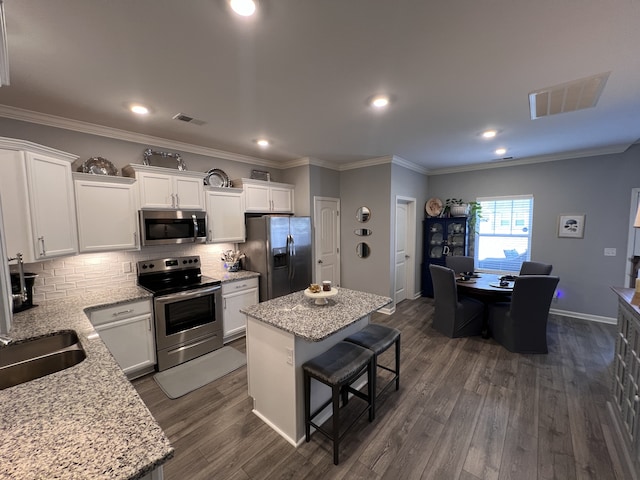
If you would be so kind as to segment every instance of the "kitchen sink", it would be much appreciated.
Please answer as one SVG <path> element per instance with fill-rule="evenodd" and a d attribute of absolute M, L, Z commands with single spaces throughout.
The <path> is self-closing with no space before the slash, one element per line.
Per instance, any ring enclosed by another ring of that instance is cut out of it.
<path fill-rule="evenodd" d="M 85 359 L 86 355 L 75 332 L 67 330 L 58 332 L 48 336 L 38 337 L 0 348 L 0 389 L 4 389 L 42 377 L 65 369 L 78 364 Z"/>

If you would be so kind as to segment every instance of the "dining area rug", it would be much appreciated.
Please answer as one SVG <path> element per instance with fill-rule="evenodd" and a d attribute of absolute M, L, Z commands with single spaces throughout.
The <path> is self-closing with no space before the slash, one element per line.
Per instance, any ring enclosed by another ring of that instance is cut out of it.
<path fill-rule="evenodd" d="M 175 399 L 208 384 L 241 367 L 246 365 L 246 355 L 232 347 L 226 346 L 202 356 L 155 374 L 153 378 L 165 394 L 171 399 Z"/>

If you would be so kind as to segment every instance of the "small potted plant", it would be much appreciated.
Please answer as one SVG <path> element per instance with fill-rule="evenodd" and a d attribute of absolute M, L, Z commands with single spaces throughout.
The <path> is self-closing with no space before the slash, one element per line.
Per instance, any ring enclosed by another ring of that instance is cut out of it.
<path fill-rule="evenodd" d="M 445 202 L 445 209 L 451 216 L 456 217 L 467 217 L 469 209 L 469 204 L 463 200 L 459 198 L 448 198 Z"/>

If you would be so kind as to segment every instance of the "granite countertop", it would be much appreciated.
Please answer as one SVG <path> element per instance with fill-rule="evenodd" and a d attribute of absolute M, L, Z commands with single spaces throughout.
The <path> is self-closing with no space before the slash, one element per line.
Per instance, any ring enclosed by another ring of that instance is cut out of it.
<path fill-rule="evenodd" d="M 259 277 L 261 275 L 256 272 L 244 270 L 240 270 L 236 272 L 231 272 L 226 270 L 221 266 L 218 268 L 209 268 L 203 267 L 203 274 L 219 280 L 223 283 L 225 283 Z"/>
<path fill-rule="evenodd" d="M 636 313 L 640 314 L 640 293 L 636 292 L 634 288 L 615 287 L 611 287 L 613 291 L 633 309 Z"/>
<path fill-rule="evenodd" d="M 85 360 L 77 365 L 50 375 L 0 391 L 0 479 L 64 479 L 69 478 L 98 479 L 133 479 L 140 478 L 173 457 L 173 447 L 103 342 L 97 337 L 85 311 L 151 297 L 149 293 L 137 287 L 107 289 L 103 294 L 86 294 L 81 297 L 68 298 L 43 302 L 37 307 L 14 315 L 10 336 L 15 340 L 38 336 L 61 330 L 72 329 L 77 332 L 87 356 Z"/>
<path fill-rule="evenodd" d="M 392 302 L 391 298 L 344 288 L 339 288 L 336 296 L 329 298 L 327 305 L 316 305 L 314 300 L 306 297 L 302 291 L 243 308 L 239 311 L 251 317 L 312 342 L 320 341 L 360 319 Z"/>

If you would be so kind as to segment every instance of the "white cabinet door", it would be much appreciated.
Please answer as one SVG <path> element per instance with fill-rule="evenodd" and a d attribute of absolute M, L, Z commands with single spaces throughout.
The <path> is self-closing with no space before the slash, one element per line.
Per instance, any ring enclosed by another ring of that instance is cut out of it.
<path fill-rule="evenodd" d="M 138 186 L 140 194 L 140 207 L 150 209 L 158 208 L 163 209 L 204 210 L 203 179 L 197 176 L 184 176 L 161 173 L 154 171 L 136 171 L 135 176 L 138 181 Z"/>
<path fill-rule="evenodd" d="M 221 189 L 217 190 L 206 190 L 206 197 L 207 223 L 209 229 L 208 242 L 212 243 L 221 242 L 245 242 L 246 238 L 245 234 L 244 213 L 242 191 L 238 189 Z"/>
<path fill-rule="evenodd" d="M 133 179 L 119 177 L 96 179 L 94 175 L 81 174 L 73 173 L 74 177 L 78 225 L 79 246 L 80 252 L 110 251 L 137 248 L 137 213 Z"/>
<path fill-rule="evenodd" d="M 267 212 L 271 211 L 271 198 L 270 187 L 266 185 L 246 184 L 244 185 L 245 199 L 245 211 L 250 212 Z"/>
<path fill-rule="evenodd" d="M 31 210 L 31 222 L 32 226 L 34 251 L 38 259 L 43 259 L 60 256 L 78 254 L 75 204 L 70 163 L 67 161 L 28 152 L 26 158 L 28 191 Z"/>
<path fill-rule="evenodd" d="M 151 370 L 155 363 L 155 347 L 151 314 L 147 313 L 142 315 L 123 319 L 96 326 L 95 328 L 101 338 L 125 373 L 131 378 L 138 372 Z"/>
<path fill-rule="evenodd" d="M 277 187 L 273 186 L 270 187 L 271 193 L 271 210 L 274 212 L 284 212 L 289 213 L 293 212 L 293 190 L 289 188 L 283 187 Z"/>
<path fill-rule="evenodd" d="M 173 186 L 171 176 L 167 175 L 149 172 L 138 172 L 136 177 L 140 194 L 140 204 L 141 208 L 174 208 L 175 202 L 173 194 Z"/>
<path fill-rule="evenodd" d="M 228 342 L 236 338 L 245 334 L 246 328 L 246 315 L 239 312 L 241 308 L 259 303 L 258 278 L 253 278 L 248 280 L 242 281 L 229 282 L 222 285 L 223 309 L 223 331 L 224 341 Z"/>
<path fill-rule="evenodd" d="M 203 180 L 199 178 L 194 178 L 174 176 L 173 179 L 173 190 L 175 201 L 175 207 L 179 209 L 188 210 L 202 210 L 204 205 L 204 201 Z"/>

